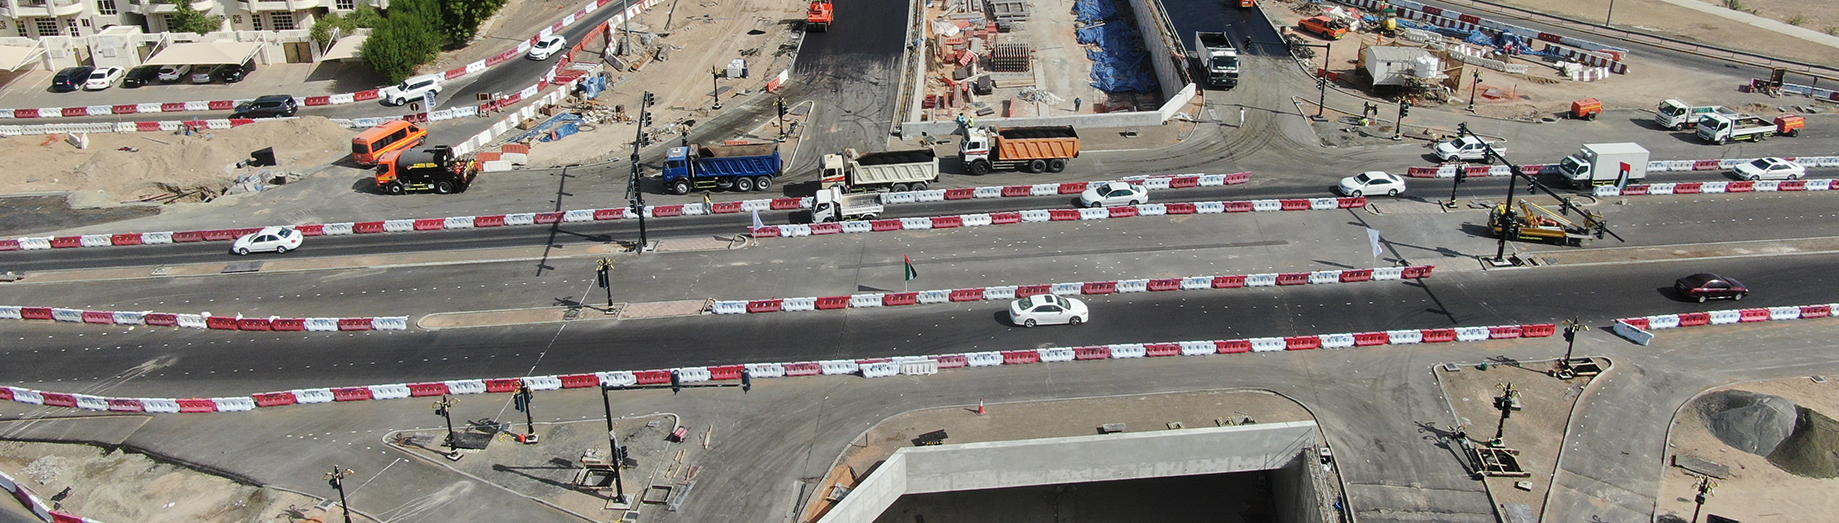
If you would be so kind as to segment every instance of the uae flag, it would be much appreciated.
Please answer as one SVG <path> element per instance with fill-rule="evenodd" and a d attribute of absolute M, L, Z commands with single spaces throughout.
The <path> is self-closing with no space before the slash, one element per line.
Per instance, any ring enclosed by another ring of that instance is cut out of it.
<path fill-rule="evenodd" d="M 905 262 L 904 277 L 904 281 L 910 281 L 917 278 L 918 275 L 909 257 L 903 256 Z"/>

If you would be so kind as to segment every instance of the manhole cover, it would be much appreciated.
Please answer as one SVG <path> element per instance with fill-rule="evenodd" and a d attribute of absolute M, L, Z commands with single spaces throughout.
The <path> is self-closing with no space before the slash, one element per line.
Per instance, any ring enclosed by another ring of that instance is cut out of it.
<path fill-rule="evenodd" d="M 265 262 L 259 261 L 240 261 L 227 264 L 221 272 L 227 274 L 234 273 L 258 272 L 262 267 Z"/>

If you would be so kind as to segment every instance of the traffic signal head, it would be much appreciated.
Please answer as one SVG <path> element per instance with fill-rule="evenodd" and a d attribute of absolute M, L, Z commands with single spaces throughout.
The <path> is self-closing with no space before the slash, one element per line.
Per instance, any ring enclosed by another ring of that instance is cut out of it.
<path fill-rule="evenodd" d="M 642 101 L 644 106 L 648 106 L 653 105 L 655 99 L 653 93 L 649 92 L 644 92 L 642 97 Z"/>
<path fill-rule="evenodd" d="M 610 288 L 610 281 L 608 266 L 602 265 L 597 271 L 597 286 L 600 288 Z"/>
<path fill-rule="evenodd" d="M 638 125 L 642 127 L 646 127 L 650 126 L 652 121 L 651 114 L 649 111 L 643 111 L 639 114 Z"/>
<path fill-rule="evenodd" d="M 741 385 L 744 393 L 751 391 L 752 384 L 751 371 L 745 370 L 741 373 Z"/>
<path fill-rule="evenodd" d="M 1402 118 L 1409 115 L 1410 104 L 1405 102 L 1400 102 L 1399 107 L 1399 116 Z"/>
<path fill-rule="evenodd" d="M 675 370 L 671 370 L 671 387 L 674 394 L 680 392 L 682 388 L 682 384 L 679 372 Z"/>

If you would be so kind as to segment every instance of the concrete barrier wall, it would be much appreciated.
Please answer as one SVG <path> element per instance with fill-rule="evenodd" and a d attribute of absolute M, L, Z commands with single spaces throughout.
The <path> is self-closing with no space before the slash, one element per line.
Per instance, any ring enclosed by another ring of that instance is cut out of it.
<path fill-rule="evenodd" d="M 1159 8 L 1159 3 L 1151 0 L 1130 0 L 1130 6 L 1133 12 L 1137 27 L 1146 49 L 1149 61 L 1155 71 L 1160 86 L 1162 99 L 1167 100 L 1174 98 L 1179 86 L 1186 84 L 1182 79 L 1182 71 L 1186 63 L 1185 54 L 1177 51 L 1182 48 L 1179 36 L 1172 34 L 1173 28 L 1165 28 L 1164 15 Z M 1170 43 L 1171 37 L 1176 44 L 1172 49 Z"/>
<path fill-rule="evenodd" d="M 1285 465 L 1297 450 L 1316 441 L 1314 422 L 1298 422 L 1117 434 L 905 448 L 897 452 L 906 453 L 907 492 L 914 494 L 953 491 L 1267 470 Z"/>
<path fill-rule="evenodd" d="M 1323 514 L 1324 500 L 1320 499 L 1322 490 L 1317 488 L 1322 480 L 1321 469 L 1313 457 L 1300 451 L 1288 465 L 1270 472 L 1270 480 L 1276 508 L 1276 521 L 1283 523 L 1326 523 Z"/>
<path fill-rule="evenodd" d="M 872 523 L 884 511 L 907 492 L 907 481 L 906 459 L 904 454 L 897 452 L 876 467 L 871 477 L 860 483 L 819 519 L 819 523 L 842 522 Z M 815 492 L 810 498 L 819 499 L 828 496 L 830 492 Z"/>

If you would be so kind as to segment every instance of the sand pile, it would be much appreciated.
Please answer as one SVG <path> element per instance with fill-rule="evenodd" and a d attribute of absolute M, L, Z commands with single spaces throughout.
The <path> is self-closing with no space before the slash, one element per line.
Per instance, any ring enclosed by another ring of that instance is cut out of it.
<path fill-rule="evenodd" d="M 1695 402 L 1694 407 L 1715 437 L 1734 448 L 1762 456 L 1784 471 L 1804 477 L 1829 478 L 1839 477 L 1839 422 L 1820 413 L 1797 405 L 1791 400 L 1778 396 L 1731 390 L 1706 395 Z"/>
<path fill-rule="evenodd" d="M 349 141 L 356 132 L 320 117 L 303 117 L 299 119 L 264 121 L 224 130 L 206 131 L 187 136 L 164 133 L 99 133 L 89 135 L 89 148 L 78 149 L 67 141 L 37 134 L 0 138 L 0 164 L 16 168 L 0 170 L 0 194 L 35 192 L 103 190 L 119 201 L 162 192 L 155 183 L 184 187 L 227 183 L 235 177 L 226 170 L 259 148 L 274 147 L 278 164 L 276 171 L 302 171 L 343 158 L 349 153 Z M 119 150 L 125 147 L 135 148 L 134 152 Z"/>

